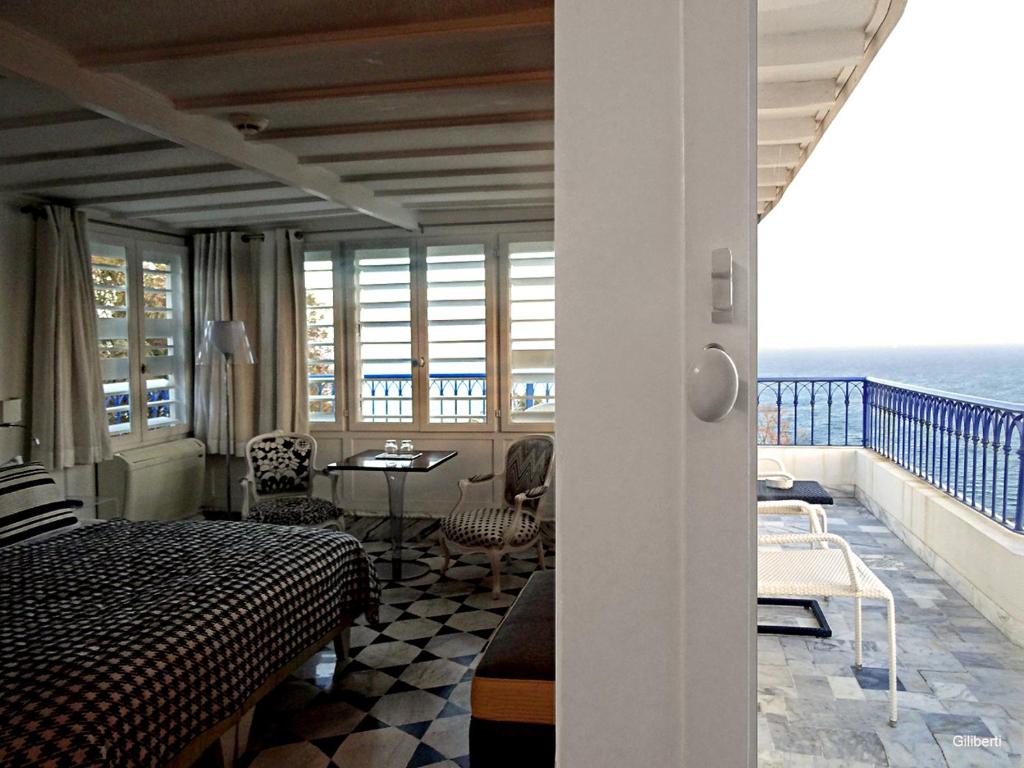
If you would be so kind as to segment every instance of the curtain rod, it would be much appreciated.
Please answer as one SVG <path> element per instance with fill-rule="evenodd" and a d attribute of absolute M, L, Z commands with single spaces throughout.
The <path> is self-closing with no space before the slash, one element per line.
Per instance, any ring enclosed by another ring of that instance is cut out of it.
<path fill-rule="evenodd" d="M 42 204 L 29 204 L 20 208 L 20 213 L 30 215 L 35 219 L 47 219 L 48 215 L 45 208 Z"/>
<path fill-rule="evenodd" d="M 185 239 L 185 235 L 179 233 L 160 230 L 117 222 L 104 219 L 89 219 L 89 225 L 97 225 L 108 226 L 113 228 L 122 229 Z M 33 218 L 47 220 L 48 216 L 45 205 L 41 204 L 29 204 L 20 208 L 20 213 L 33 216 Z"/>
<path fill-rule="evenodd" d="M 242 241 L 247 243 L 253 241 L 257 241 L 261 242 L 265 240 L 265 234 L 261 233 L 243 233 L 240 238 Z M 295 238 L 300 240 L 303 239 L 303 232 L 297 230 L 294 234 Z"/>

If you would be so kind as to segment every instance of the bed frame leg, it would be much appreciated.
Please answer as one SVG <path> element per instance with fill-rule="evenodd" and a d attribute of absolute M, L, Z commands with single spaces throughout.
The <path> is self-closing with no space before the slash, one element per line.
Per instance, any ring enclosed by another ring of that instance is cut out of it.
<path fill-rule="evenodd" d="M 351 638 L 351 628 L 346 628 L 334 638 L 333 643 L 336 656 L 336 674 L 344 667 L 350 656 Z"/>
<path fill-rule="evenodd" d="M 256 707 L 252 707 L 241 716 L 240 720 L 221 736 L 219 740 L 219 755 L 221 768 L 231 768 L 240 757 L 246 752 Z"/>
<path fill-rule="evenodd" d="M 236 747 L 237 756 L 239 757 L 247 751 L 255 710 L 254 705 L 243 715 L 236 727 L 237 732 Z"/>

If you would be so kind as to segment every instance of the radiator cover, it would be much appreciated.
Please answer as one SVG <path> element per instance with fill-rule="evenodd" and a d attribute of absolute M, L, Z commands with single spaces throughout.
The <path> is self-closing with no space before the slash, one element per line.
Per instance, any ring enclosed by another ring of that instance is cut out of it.
<path fill-rule="evenodd" d="M 115 498 L 116 503 L 100 505 L 99 510 L 103 517 L 122 517 L 129 520 L 173 520 L 197 516 L 204 487 L 205 463 L 205 446 L 194 437 L 156 445 L 120 451 L 111 460 L 100 464 L 98 472 L 98 495 Z"/>

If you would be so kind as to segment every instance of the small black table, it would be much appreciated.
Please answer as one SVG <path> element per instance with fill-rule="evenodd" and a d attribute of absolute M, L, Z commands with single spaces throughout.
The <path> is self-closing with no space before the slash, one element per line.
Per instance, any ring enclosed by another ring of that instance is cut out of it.
<path fill-rule="evenodd" d="M 783 625 L 758 625 L 758 634 L 778 634 L 827 638 L 832 636 L 832 631 L 818 602 L 812 599 L 796 598 L 760 598 L 756 599 L 758 605 L 790 606 L 801 607 L 809 611 L 815 619 L 818 627 L 795 627 Z M 834 499 L 818 481 L 794 480 L 792 488 L 786 489 L 770 488 L 764 480 L 757 480 L 757 501 L 790 501 L 797 500 L 818 505 L 834 505 Z"/>
<path fill-rule="evenodd" d="M 409 460 L 378 459 L 381 450 L 368 450 L 323 467 L 325 473 L 345 471 L 376 471 L 384 473 L 388 487 L 389 513 L 392 545 L 390 561 L 377 560 L 376 569 L 379 579 L 386 581 L 400 581 L 418 578 L 429 572 L 429 567 L 424 563 L 403 561 L 402 542 L 402 520 L 404 509 L 404 485 L 407 474 L 428 472 L 455 457 L 457 451 L 421 451 L 419 457 Z"/>

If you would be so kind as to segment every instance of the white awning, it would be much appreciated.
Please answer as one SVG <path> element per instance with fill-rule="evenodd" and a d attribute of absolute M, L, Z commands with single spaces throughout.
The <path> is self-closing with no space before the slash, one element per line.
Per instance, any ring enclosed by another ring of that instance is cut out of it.
<path fill-rule="evenodd" d="M 757 208 L 759 216 L 764 216 L 775 206 L 844 104 L 904 11 L 906 0 L 759 0 L 758 27 L 758 181 Z"/>

